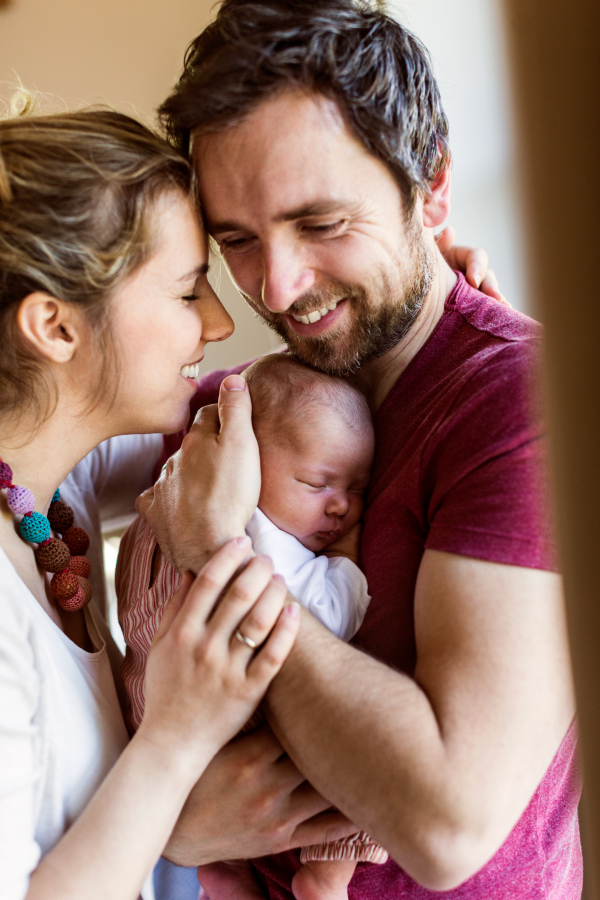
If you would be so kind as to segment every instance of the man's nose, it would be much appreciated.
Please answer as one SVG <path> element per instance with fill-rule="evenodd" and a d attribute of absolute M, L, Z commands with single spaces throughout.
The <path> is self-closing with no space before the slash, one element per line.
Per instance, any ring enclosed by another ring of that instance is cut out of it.
<path fill-rule="evenodd" d="M 264 305 L 272 312 L 286 312 L 291 305 L 313 287 L 315 283 L 315 275 L 300 247 L 292 243 L 291 245 L 282 242 L 268 248 L 264 254 L 262 294 L 261 298 Z"/>

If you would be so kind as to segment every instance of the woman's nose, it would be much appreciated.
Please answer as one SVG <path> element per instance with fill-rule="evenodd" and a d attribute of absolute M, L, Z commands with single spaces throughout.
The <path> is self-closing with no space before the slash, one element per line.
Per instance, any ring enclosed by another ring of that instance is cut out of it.
<path fill-rule="evenodd" d="M 202 341 L 207 342 L 218 342 L 230 337 L 234 330 L 234 322 L 214 291 L 210 287 L 210 293 L 208 297 L 204 298 L 200 307 L 202 324 Z"/>

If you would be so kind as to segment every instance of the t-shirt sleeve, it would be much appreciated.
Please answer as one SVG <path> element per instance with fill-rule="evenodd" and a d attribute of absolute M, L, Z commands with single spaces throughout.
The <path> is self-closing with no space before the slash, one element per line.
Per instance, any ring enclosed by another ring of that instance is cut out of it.
<path fill-rule="evenodd" d="M 507 564 L 553 571 L 557 570 L 557 554 L 549 496 L 545 439 L 537 381 L 538 367 L 537 341 L 508 343 L 467 380 L 448 414 L 426 448 L 423 465 L 427 503 L 426 518 L 429 525 L 426 548 Z"/>
<path fill-rule="evenodd" d="M 35 757 L 35 747 L 38 737 L 35 716 L 38 705 L 40 687 L 24 623 L 18 621 L 9 604 L 0 603 L 2 618 L 0 629 L 0 896 L 5 900 L 21 900 L 27 893 L 30 875 L 39 862 L 40 848 L 34 838 L 35 826 L 34 793 L 40 774 Z"/>
<path fill-rule="evenodd" d="M 152 484 L 152 472 L 162 448 L 162 436 L 158 434 L 133 434 L 112 437 L 99 445 L 78 464 L 73 471 L 74 478 L 84 490 L 86 485 L 92 486 L 101 519 L 105 520 L 133 514 L 136 497 Z"/>

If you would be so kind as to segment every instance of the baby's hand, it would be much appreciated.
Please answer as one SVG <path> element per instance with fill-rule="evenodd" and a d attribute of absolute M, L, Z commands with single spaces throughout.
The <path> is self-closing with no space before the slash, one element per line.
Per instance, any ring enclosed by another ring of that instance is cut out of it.
<path fill-rule="evenodd" d="M 343 556 L 347 558 L 358 565 L 360 548 L 360 540 L 362 525 L 359 520 L 347 534 L 340 537 L 330 544 L 327 547 L 320 555 L 324 555 L 330 558 Z"/>
<path fill-rule="evenodd" d="M 248 538 L 228 541 L 204 566 L 194 581 L 188 572 L 166 608 L 148 658 L 145 682 L 146 704 L 138 735 L 180 756 L 192 767 L 199 766 L 201 772 L 213 756 L 247 721 L 285 660 L 294 642 L 299 626 L 299 606 L 287 602 L 287 590 L 284 581 L 273 574 L 272 562 L 266 557 L 254 557 L 231 582 L 236 572 L 246 559 L 250 548 Z"/>

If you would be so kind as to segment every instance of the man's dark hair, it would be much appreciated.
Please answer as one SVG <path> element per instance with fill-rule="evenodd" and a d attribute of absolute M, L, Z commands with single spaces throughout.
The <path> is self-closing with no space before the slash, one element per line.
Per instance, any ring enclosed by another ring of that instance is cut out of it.
<path fill-rule="evenodd" d="M 182 77 L 158 112 L 171 141 L 183 152 L 189 153 L 191 132 L 214 133 L 244 121 L 262 101 L 289 88 L 319 93 L 337 104 L 351 132 L 373 155 L 382 160 L 397 181 L 410 212 L 418 191 L 427 192 L 438 171 L 449 162 L 448 125 L 427 51 L 418 39 L 369 0 L 223 0 L 215 20 L 187 47 Z"/>

